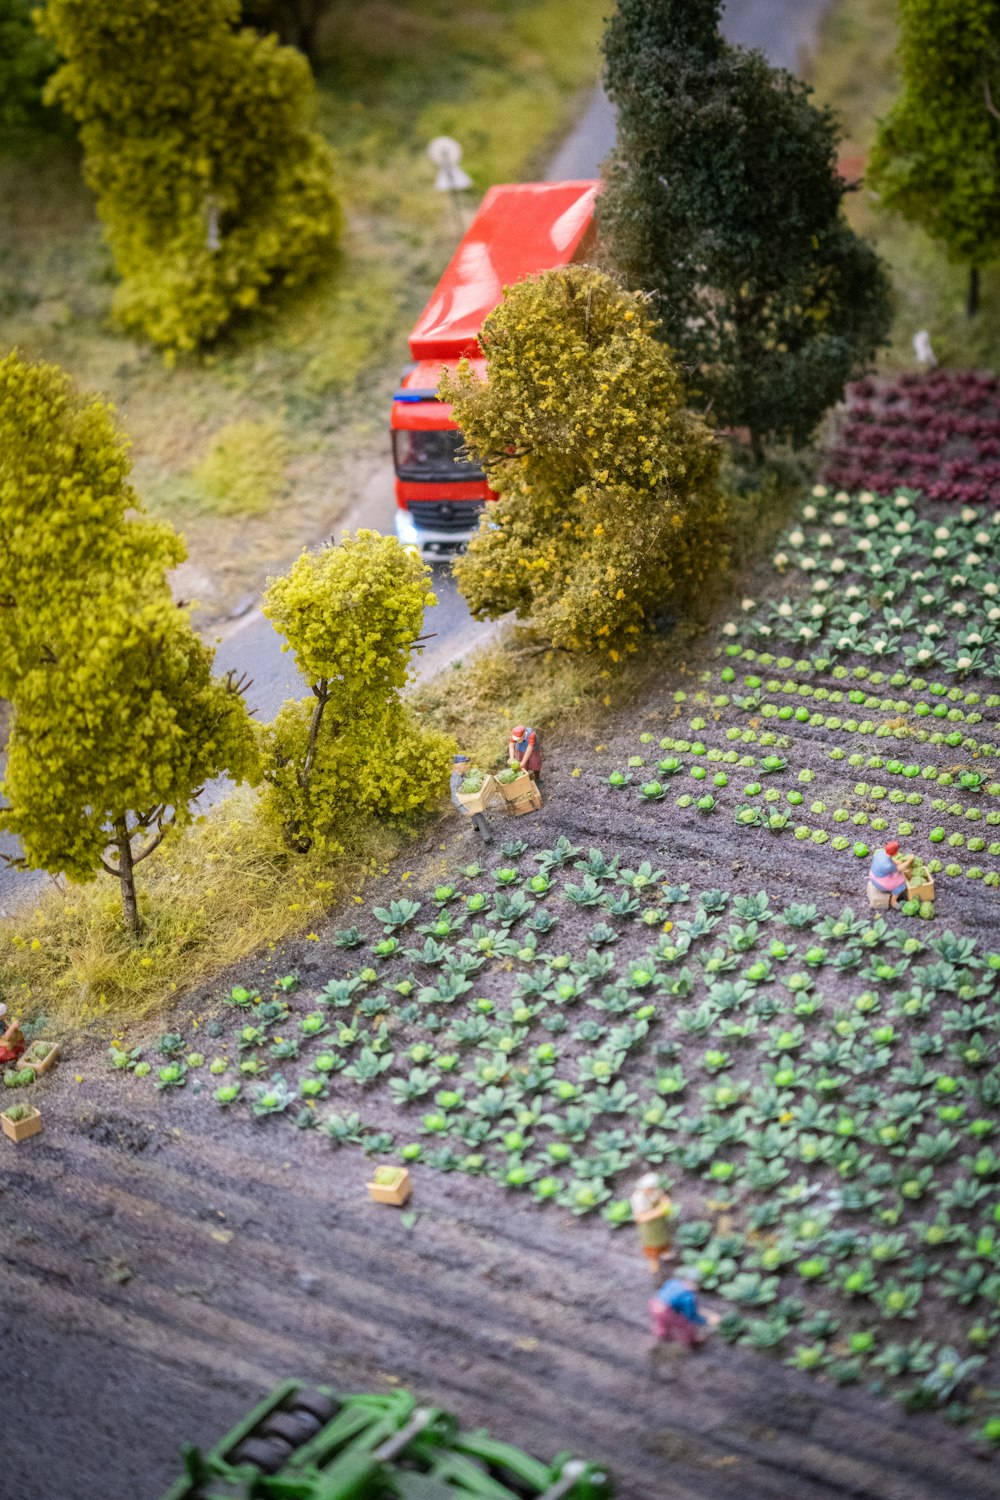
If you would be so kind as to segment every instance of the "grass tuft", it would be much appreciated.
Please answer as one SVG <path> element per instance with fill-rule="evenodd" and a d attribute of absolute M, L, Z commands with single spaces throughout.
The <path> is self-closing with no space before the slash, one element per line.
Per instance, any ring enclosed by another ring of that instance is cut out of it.
<path fill-rule="evenodd" d="M 287 852 L 276 829 L 262 814 L 257 794 L 245 787 L 234 792 L 181 835 L 171 839 L 138 871 L 138 895 L 146 933 L 133 945 L 122 930 L 118 884 L 104 877 L 87 886 L 50 886 L 32 909 L 0 921 L 0 991 L 28 1016 L 44 1011 L 61 1030 L 109 1024 L 127 1025 L 181 998 L 225 969 L 295 933 L 305 932 L 337 901 L 357 892 L 371 873 L 395 856 L 408 834 L 367 819 L 344 824 L 341 857 L 326 864 Z"/>
<path fill-rule="evenodd" d="M 200 492 L 210 507 L 219 513 L 230 515 L 263 515 L 275 503 L 282 499 L 287 489 L 288 446 L 282 422 L 273 420 L 243 420 L 225 425 L 214 435 L 206 452 L 194 471 L 194 478 Z"/>

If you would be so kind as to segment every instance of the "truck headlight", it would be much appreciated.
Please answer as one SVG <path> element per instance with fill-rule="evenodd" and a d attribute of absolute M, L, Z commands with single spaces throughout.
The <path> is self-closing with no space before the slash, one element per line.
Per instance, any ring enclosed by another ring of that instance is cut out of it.
<path fill-rule="evenodd" d="M 395 519 L 395 528 L 396 534 L 401 543 L 407 546 L 419 547 L 419 537 L 417 529 L 409 512 L 401 507 L 397 507 Z"/>

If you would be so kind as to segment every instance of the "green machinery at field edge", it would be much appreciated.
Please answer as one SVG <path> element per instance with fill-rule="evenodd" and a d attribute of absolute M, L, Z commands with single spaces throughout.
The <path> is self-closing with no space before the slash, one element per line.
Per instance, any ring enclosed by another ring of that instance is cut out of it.
<path fill-rule="evenodd" d="M 384 1395 L 339 1395 L 327 1387 L 311 1388 L 296 1379 L 282 1383 L 206 1454 L 188 1444 L 182 1449 L 185 1471 L 161 1500 L 463 1500 L 610 1500 L 614 1490 L 609 1476 L 601 1467 L 563 1453 L 547 1464 L 481 1431 L 461 1432 L 454 1417 L 439 1409 L 421 1405 L 403 1389 Z"/>

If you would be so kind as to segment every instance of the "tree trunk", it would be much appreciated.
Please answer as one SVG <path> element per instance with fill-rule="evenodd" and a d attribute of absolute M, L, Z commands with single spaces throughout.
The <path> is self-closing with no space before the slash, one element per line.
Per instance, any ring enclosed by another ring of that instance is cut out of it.
<path fill-rule="evenodd" d="M 766 457 L 763 441 L 758 433 L 751 429 L 750 432 L 752 454 L 756 463 L 763 464 Z"/>
<path fill-rule="evenodd" d="M 980 270 L 976 265 L 969 268 L 966 310 L 968 318 L 973 318 L 978 314 L 980 307 Z"/>
<path fill-rule="evenodd" d="M 289 38 L 303 53 L 314 69 L 318 60 L 317 53 L 318 36 L 320 21 L 328 6 L 328 0 L 298 0 L 293 8 L 294 18 L 291 28 L 293 35 Z"/>
<path fill-rule="evenodd" d="M 307 792 L 315 756 L 320 726 L 329 697 L 328 679 L 322 679 L 311 688 L 317 700 L 311 722 L 306 753 L 298 779 L 303 790 Z"/>
<path fill-rule="evenodd" d="M 138 911 L 131 841 L 125 820 L 121 819 L 115 822 L 116 841 L 119 858 L 119 877 L 121 888 L 123 920 L 126 930 L 133 937 L 138 937 L 141 931 L 141 925 Z"/>
<path fill-rule="evenodd" d="M 318 22 L 316 18 L 312 17 L 300 21 L 297 28 L 297 45 L 309 62 L 314 70 L 317 62 L 316 50 Z"/>

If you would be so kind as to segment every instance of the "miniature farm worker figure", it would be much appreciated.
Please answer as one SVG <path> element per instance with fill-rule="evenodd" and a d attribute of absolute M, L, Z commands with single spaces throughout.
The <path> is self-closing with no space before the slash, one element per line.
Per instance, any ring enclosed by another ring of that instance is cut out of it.
<path fill-rule="evenodd" d="M 508 759 L 510 764 L 517 766 L 531 774 L 536 783 L 540 783 L 540 775 L 542 764 L 540 752 L 538 748 L 536 731 L 531 726 L 517 726 L 512 730 L 508 746 Z"/>
<path fill-rule="evenodd" d="M 0 1006 L 0 1064 L 14 1063 L 25 1049 L 26 1041 L 21 1029 L 19 1020 L 13 1020 L 3 1029 L 7 1011 L 6 1003 Z"/>
<path fill-rule="evenodd" d="M 869 874 L 869 882 L 876 890 L 889 895 L 891 906 L 897 906 L 900 896 L 905 896 L 907 884 L 907 876 L 913 863 L 913 856 L 898 857 L 900 845 L 893 839 L 885 845 L 884 850 L 877 851 L 872 861 Z"/>
<path fill-rule="evenodd" d="M 654 1275 L 659 1275 L 661 1258 L 670 1257 L 672 1242 L 670 1220 L 673 1214 L 673 1206 L 655 1173 L 646 1173 L 638 1182 L 630 1200 L 633 1219 L 638 1228 L 640 1243 L 643 1253 L 649 1261 Z"/>
<path fill-rule="evenodd" d="M 453 757 L 453 770 L 450 777 L 450 789 L 453 802 L 465 816 L 470 818 L 473 826 L 479 834 L 485 844 L 492 840 L 490 830 L 484 813 L 471 811 L 460 799 L 460 788 L 470 768 L 470 758 L 466 755 L 458 754 Z"/>
<path fill-rule="evenodd" d="M 659 1340 L 677 1341 L 689 1350 L 702 1343 L 709 1329 L 718 1322 L 718 1314 L 701 1312 L 698 1304 L 697 1291 L 701 1277 L 696 1269 L 681 1271 L 678 1276 L 666 1281 L 650 1301 L 649 1310 L 654 1335 Z"/>

